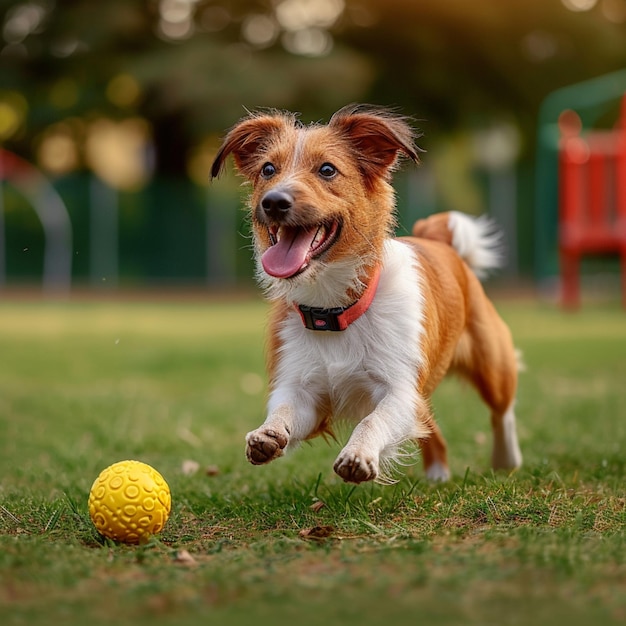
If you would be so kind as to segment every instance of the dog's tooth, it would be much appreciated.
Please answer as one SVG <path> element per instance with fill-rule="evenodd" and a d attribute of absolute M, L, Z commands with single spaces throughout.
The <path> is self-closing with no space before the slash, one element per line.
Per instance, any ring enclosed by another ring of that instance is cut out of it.
<path fill-rule="evenodd" d="M 313 241 L 313 247 L 317 246 L 322 240 L 323 242 L 324 234 L 324 230 L 325 232 L 324 226 L 320 226 L 317 231 Z"/>

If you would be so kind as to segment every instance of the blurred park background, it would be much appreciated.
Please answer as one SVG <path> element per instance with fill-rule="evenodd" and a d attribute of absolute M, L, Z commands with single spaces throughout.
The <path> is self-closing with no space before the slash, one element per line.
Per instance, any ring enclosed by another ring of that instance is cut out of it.
<path fill-rule="evenodd" d="M 509 258 L 504 278 L 521 283 L 548 287 L 557 274 L 557 121 L 563 109 L 576 109 L 584 125 L 611 128 L 619 117 L 620 96 L 626 91 L 626 0 L 225 0 L 0 0 L 0 290 L 24 285 L 62 293 L 74 288 L 241 288 L 252 283 L 252 263 L 239 179 L 229 174 L 217 184 L 209 185 L 209 167 L 223 132 L 249 109 L 272 107 L 301 111 L 303 122 L 326 120 L 337 108 L 354 101 L 392 106 L 415 119 L 425 153 L 420 168 L 407 167 L 396 177 L 400 234 L 407 234 L 415 219 L 435 211 L 452 209 L 493 215 L 506 231 Z M 618 265 L 611 261 L 590 270 L 616 276 Z"/>

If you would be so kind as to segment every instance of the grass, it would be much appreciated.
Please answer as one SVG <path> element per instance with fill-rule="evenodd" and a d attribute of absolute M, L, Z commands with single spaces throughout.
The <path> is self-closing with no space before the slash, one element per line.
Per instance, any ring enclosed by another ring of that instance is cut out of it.
<path fill-rule="evenodd" d="M 498 302 L 524 353 L 528 370 L 522 377 L 517 409 L 525 466 L 513 475 L 491 473 L 488 418 L 471 390 L 447 380 L 435 396 L 436 413 L 450 445 L 453 480 L 445 485 L 426 484 L 419 464 L 407 468 L 404 477 L 392 487 L 345 485 L 330 469 L 340 446 L 319 440 L 266 467 L 252 467 L 243 459 L 243 435 L 264 420 L 263 331 L 266 307 L 261 302 L 207 303 L 0 303 L 0 612 L 3 624 L 150 624 L 154 626 L 217 623 L 379 624 L 386 619 L 399 624 L 436 621 L 437 625 L 539 625 L 567 619 L 568 626 L 623 624 L 626 619 L 626 317 L 616 306 L 592 306 L 572 316 L 533 302 Z M 103 467 L 129 457 L 150 463 L 167 478 L 173 493 L 173 513 L 163 533 L 145 546 L 131 547 L 104 541 L 94 531 L 86 509 L 90 485 Z M 201 469 L 192 475 L 183 471 L 184 461 L 195 461 Z"/>

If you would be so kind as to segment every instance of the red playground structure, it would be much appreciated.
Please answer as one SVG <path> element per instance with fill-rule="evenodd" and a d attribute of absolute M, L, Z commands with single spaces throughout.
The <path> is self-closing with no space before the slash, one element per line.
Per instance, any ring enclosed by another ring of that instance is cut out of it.
<path fill-rule="evenodd" d="M 582 132 L 582 125 L 577 114 L 570 110 L 563 112 L 559 119 L 561 138 L 559 146 L 559 254 L 561 267 L 562 303 L 565 308 L 577 308 L 580 303 L 580 260 L 582 256 L 594 254 L 616 254 L 620 256 L 621 269 L 622 301 L 626 309 L 626 94 L 622 97 L 620 118 L 614 130 Z"/>

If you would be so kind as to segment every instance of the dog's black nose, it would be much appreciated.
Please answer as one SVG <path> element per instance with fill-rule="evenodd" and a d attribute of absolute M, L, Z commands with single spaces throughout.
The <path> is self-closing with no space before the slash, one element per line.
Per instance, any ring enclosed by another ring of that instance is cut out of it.
<path fill-rule="evenodd" d="M 292 196 L 283 190 L 274 189 L 267 192 L 263 197 L 261 201 L 261 205 L 264 212 L 271 219 L 279 220 L 287 215 L 292 206 L 293 202 Z"/>

